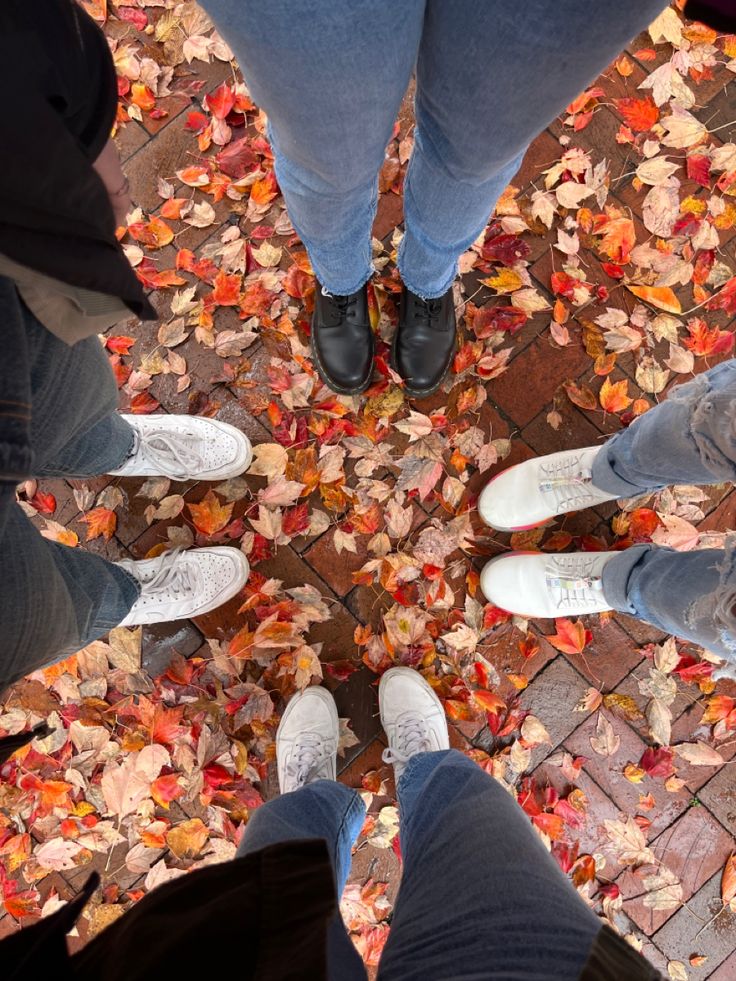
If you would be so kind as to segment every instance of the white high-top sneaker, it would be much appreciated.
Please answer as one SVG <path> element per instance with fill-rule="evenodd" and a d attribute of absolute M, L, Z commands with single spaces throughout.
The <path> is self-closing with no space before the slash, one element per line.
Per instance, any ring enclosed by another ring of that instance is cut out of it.
<path fill-rule="evenodd" d="M 122 560 L 116 563 L 132 575 L 141 585 L 141 594 L 119 626 L 130 626 L 169 621 L 201 615 L 225 603 L 239 592 L 247 581 L 249 574 L 249 561 L 239 549 L 227 546 L 221 546 L 188 550 L 173 549 L 154 558 L 140 561 Z"/>
<path fill-rule="evenodd" d="M 136 438 L 133 451 L 122 467 L 109 473 L 116 476 L 165 476 L 175 480 L 223 480 L 240 475 L 250 466 L 252 455 L 251 443 L 247 436 L 232 425 L 217 420 L 194 416 L 157 414 L 153 415 L 125 415 L 121 416 L 135 429 Z"/>
<path fill-rule="evenodd" d="M 483 568 L 480 579 L 481 590 L 488 601 L 508 612 L 522 616 L 545 618 L 563 617 L 601 612 L 612 609 L 602 592 L 602 573 L 604 566 L 622 552 L 582 552 L 552 555 L 540 553 L 512 553 L 492 559 Z"/>
<path fill-rule="evenodd" d="M 580 449 L 559 452 L 526 461 L 506 470 L 488 483 L 479 497 L 478 508 L 480 516 L 485 523 L 499 531 L 522 531 L 535 527 L 556 516 L 616 499 L 617 495 L 600 490 L 593 485 L 591 473 L 593 462 L 602 447 L 589 447 Z"/>
<path fill-rule="evenodd" d="M 441 702 L 426 680 L 414 669 L 407 667 L 394 667 L 385 672 L 379 683 L 379 705 L 381 721 L 388 740 L 388 748 L 383 752 L 382 759 L 386 764 L 393 764 L 396 784 L 401 776 L 409 759 L 418 753 L 449 749 L 449 740 L 446 716 Z"/>
<path fill-rule="evenodd" d="M 318 779 L 336 780 L 336 760 L 339 737 L 339 719 L 334 699 L 327 689 L 313 685 L 292 698 L 286 708 L 278 728 L 276 739 L 277 769 L 281 794 L 296 790 Z"/>

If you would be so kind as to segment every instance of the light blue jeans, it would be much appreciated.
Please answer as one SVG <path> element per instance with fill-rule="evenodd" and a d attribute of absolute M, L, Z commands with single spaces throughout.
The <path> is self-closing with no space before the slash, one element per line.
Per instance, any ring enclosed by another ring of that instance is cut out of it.
<path fill-rule="evenodd" d="M 705 485 L 736 481 L 736 360 L 730 360 L 675 388 L 667 400 L 656 406 L 609 440 L 593 464 L 592 481 L 597 487 L 625 498 L 677 483 Z M 725 658 L 732 666 L 719 673 L 731 676 L 736 658 L 736 570 L 733 543 L 724 550 L 706 549 L 683 553 L 647 544 L 629 548 L 605 566 L 603 573 L 603 593 L 614 608 L 645 620 L 666 632 L 691 640 Z"/>
<path fill-rule="evenodd" d="M 452 750 L 418 755 L 411 759 L 397 785 L 403 870 L 390 933 L 379 967 L 378 981 L 471 981 L 516 978 L 532 981 L 576 981 L 602 923 L 583 902 L 540 841 L 521 808 L 500 785 L 460 752 Z M 338 896 L 342 893 L 350 868 L 352 847 L 360 832 L 365 812 L 359 793 L 337 782 L 321 780 L 273 800 L 258 809 L 248 823 L 238 854 L 245 855 L 281 841 L 316 837 L 325 839 L 332 857 Z M 328 937 L 328 976 L 331 981 L 366 981 L 366 972 L 338 915 L 331 925 Z"/>
<path fill-rule="evenodd" d="M 417 79 L 415 144 L 404 187 L 405 232 L 397 260 L 404 283 L 425 299 L 442 295 L 455 278 L 458 257 L 482 232 L 500 194 L 513 177 L 531 140 L 610 63 L 623 47 L 667 5 L 661 0 L 623 0 L 606 4 L 580 0 L 347 0 L 336 3 L 314 0 L 202 0 L 204 6 L 235 53 L 253 98 L 269 115 L 269 132 L 276 158 L 275 170 L 293 224 L 305 244 L 319 281 L 334 294 L 352 293 L 372 274 L 371 228 L 377 202 L 377 178 L 398 110 L 413 71 Z"/>
<path fill-rule="evenodd" d="M 43 538 L 17 504 L 11 501 L 0 539 L 0 583 L 3 587 L 0 608 L 0 692 L 12 681 L 75 652 L 120 622 L 139 595 L 140 586 L 124 569 L 81 547 L 72 548 Z M 71 347 L 54 336 L 24 307 L 11 280 L 0 276 L 0 319 L 21 319 L 27 342 L 32 402 L 31 441 L 36 477 L 87 477 L 106 473 L 120 466 L 130 452 L 135 437 L 131 426 L 116 413 L 118 391 L 105 352 L 97 337 L 90 337 Z"/>

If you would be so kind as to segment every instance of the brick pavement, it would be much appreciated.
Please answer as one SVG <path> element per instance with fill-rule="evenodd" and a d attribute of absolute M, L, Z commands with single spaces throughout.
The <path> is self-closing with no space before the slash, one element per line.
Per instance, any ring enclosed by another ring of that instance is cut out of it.
<path fill-rule="evenodd" d="M 578 784 L 588 801 L 587 817 L 578 835 L 582 851 L 606 851 L 601 822 L 626 814 L 638 815 L 654 852 L 682 878 L 686 905 L 663 913 L 643 906 L 639 874 L 621 869 L 610 855 L 606 872 L 620 886 L 624 900 L 619 925 L 640 935 L 646 954 L 664 971 L 669 960 L 686 962 L 696 953 L 708 955 L 702 966 L 688 967 L 688 977 L 725 981 L 736 976 L 736 916 L 718 909 L 719 872 L 736 842 L 736 786 L 729 763 L 713 768 L 691 767 L 682 788 L 668 792 L 662 781 L 647 777 L 638 785 L 625 779 L 624 766 L 638 761 L 649 740 L 643 723 L 606 713 L 621 745 L 610 758 L 599 757 L 589 746 L 596 718 L 574 711 L 588 687 L 630 695 L 644 708 L 637 681 L 642 669 L 641 644 L 659 639 L 658 632 L 621 615 L 591 626 L 594 639 L 581 656 L 560 654 L 542 638 L 553 631 L 550 624 L 529 624 L 541 652 L 522 666 L 530 682 L 520 701 L 543 721 L 552 740 L 532 753 L 533 774 L 542 786 L 566 787 L 557 762 L 561 749 L 585 759 Z M 551 351 L 546 318 L 534 317 L 516 340 L 509 371 L 488 385 L 489 406 L 485 411 L 495 437 L 512 436 L 512 461 L 568 447 L 588 445 L 610 429 L 611 420 L 585 414 L 559 395 L 562 382 L 574 379 L 597 390 L 601 385 L 577 336 L 564 348 Z M 313 630 L 312 639 L 322 642 L 324 661 L 355 657 L 354 630 L 360 623 L 377 627 L 388 600 L 382 592 L 353 584 L 352 573 L 364 562 L 365 553 L 336 555 L 329 530 L 321 537 L 281 546 L 258 570 L 294 586 L 309 583 L 331 601 L 332 621 Z M 172 180 L 176 170 L 192 161 L 192 136 L 185 131 L 186 110 L 197 110 L 206 94 L 232 74 L 229 64 L 196 62 L 188 68 L 202 85 L 196 96 L 176 95 L 165 101 L 169 115 L 145 126 L 133 120 L 120 131 L 118 142 L 137 205 L 157 210 L 156 175 Z M 208 414 L 243 426 L 255 442 L 270 438 L 266 416 L 251 417 L 237 385 L 214 379 L 223 363 L 203 346 L 191 343 L 183 346 L 192 379 L 191 391 L 177 396 L 171 376 L 159 376 L 152 391 L 165 411 L 187 411 L 205 402 Z M 379 758 L 384 745 L 377 717 L 374 675 L 363 667 L 342 684 L 330 679 L 341 715 L 350 719 L 357 741 L 341 762 L 341 779 L 360 789 L 364 773 L 375 770 L 387 780 L 386 793 L 374 798 L 372 812 L 394 799 L 391 773 Z M 173 654 L 206 656 L 205 637 L 228 638 L 233 631 L 233 611 L 227 607 L 200 620 L 146 628 L 143 638 L 143 660 L 151 675 L 160 672 Z M 620 122 L 605 106 L 576 138 L 577 144 L 613 160 L 612 197 L 641 216 L 641 196 L 632 190 L 630 152 L 614 138 Z M 135 481 L 124 481 L 117 533 L 107 544 L 98 539 L 88 545 L 110 557 L 141 556 L 165 538 L 170 521 L 146 525 Z M 365 844 L 356 858 L 352 881 L 390 881 L 389 897 L 394 898 L 400 872 L 394 852 Z M 524 197 L 543 168 L 560 157 L 561 124 L 557 120 L 532 144 L 517 182 Z M 720 66 L 697 113 L 702 120 L 734 115 L 734 75 Z M 494 636 L 485 656 L 502 673 L 521 671 L 520 632 L 508 626 Z M 673 720 L 681 739 L 696 739 L 701 694 L 691 685 L 680 687 Z M 598 80 L 609 95 L 631 95 L 652 64 L 639 64 L 633 53 L 648 44 L 640 37 L 628 49 L 635 73 L 626 80 L 610 69 Z M 569 515 L 563 526 L 573 537 L 592 534 L 611 541 L 610 510 Z M 73 482 L 44 482 L 59 502 L 54 519 L 81 533 Z M 736 494 L 724 488 L 719 499 L 709 500 L 704 528 L 722 530 L 735 525 Z M 534 285 L 548 298 L 552 235 L 532 237 Z M 453 722 L 453 746 L 488 749 L 495 740 L 486 726 Z M 375 233 L 381 238 L 389 236 L 401 212 L 400 196 L 390 191 L 382 196 Z M 264 383 L 264 346 L 249 349 L 251 393 Z M 55 873 L 42 884 L 45 894 L 54 886 L 62 897 L 70 894 L 73 873 Z M 176 242 L 179 247 L 201 247 L 220 233 L 219 224 Z M 133 326 L 145 350 L 154 349 L 156 325 Z M 506 549 L 508 535 L 488 537 L 487 555 Z M 188 500 L 200 499 L 206 488 L 173 485 L 171 493 L 185 492 Z M 433 505 L 414 506 L 414 529 L 426 522 Z M 634 378 L 633 362 L 620 359 L 615 376 Z M 556 431 L 545 420 L 553 406 L 563 413 Z M 733 230 L 722 235 L 722 247 L 733 248 Z M 402 113 L 404 131 L 411 123 L 408 103 Z M 7 917 L 0 919 L 0 934 L 13 928 Z M 725 682 L 718 691 L 734 695 L 736 686 Z M 86 484 L 99 492 L 108 478 Z M 487 472 L 490 477 L 508 464 L 508 459 Z M 226 203 L 217 217 L 227 219 Z"/>

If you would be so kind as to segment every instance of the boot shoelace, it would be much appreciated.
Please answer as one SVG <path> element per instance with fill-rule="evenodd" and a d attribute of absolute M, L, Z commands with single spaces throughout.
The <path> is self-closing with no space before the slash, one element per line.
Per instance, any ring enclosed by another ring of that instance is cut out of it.
<path fill-rule="evenodd" d="M 357 294 L 341 295 L 331 293 L 322 286 L 321 291 L 322 295 L 330 300 L 335 308 L 340 319 L 342 320 L 349 314 L 354 313 L 355 307 L 357 300 Z"/>
<path fill-rule="evenodd" d="M 389 747 L 383 751 L 382 759 L 386 764 L 401 763 L 407 763 L 411 757 L 421 752 L 431 751 L 431 744 L 425 719 L 419 715 L 406 713 L 397 723 L 395 737 L 397 745 Z"/>
<path fill-rule="evenodd" d="M 144 601 L 157 598 L 164 594 L 171 595 L 176 601 L 201 591 L 202 583 L 199 569 L 196 563 L 187 561 L 184 550 L 177 548 L 166 553 L 161 557 L 165 560 L 157 571 L 141 575 L 138 569 L 133 567 L 132 573 L 139 581 L 142 587 L 140 599 Z"/>
<path fill-rule="evenodd" d="M 442 310 L 442 297 L 425 300 L 418 296 L 414 295 L 414 306 L 415 316 L 417 320 L 421 321 L 422 325 L 431 329 L 440 330 L 444 329 L 439 320 Z"/>
<path fill-rule="evenodd" d="M 178 434 L 163 430 L 137 431 L 137 439 L 132 458 L 139 457 L 146 461 L 157 465 L 168 475 L 184 479 L 189 474 L 204 469 L 203 455 L 195 448 L 200 441 L 199 437 L 193 434 Z"/>
<path fill-rule="evenodd" d="M 285 768 L 286 775 L 299 786 L 303 786 L 311 779 L 317 776 L 321 767 L 329 758 L 331 754 L 325 747 L 322 737 L 316 733 L 304 732 L 299 735 L 298 740 L 295 744 L 293 753 Z"/>
<path fill-rule="evenodd" d="M 540 462 L 540 473 L 539 490 L 546 495 L 551 495 L 555 503 L 555 511 L 560 512 L 574 506 L 576 509 L 597 501 L 596 495 L 592 491 L 592 471 L 582 466 L 580 457 L 573 457 L 545 464 Z"/>
<path fill-rule="evenodd" d="M 570 561 L 565 561 L 561 558 L 554 559 L 546 566 L 545 577 L 547 586 L 556 601 L 559 610 L 581 605 L 594 606 L 600 601 L 602 590 L 602 577 L 593 574 L 593 560 L 583 556 L 573 556 Z"/>

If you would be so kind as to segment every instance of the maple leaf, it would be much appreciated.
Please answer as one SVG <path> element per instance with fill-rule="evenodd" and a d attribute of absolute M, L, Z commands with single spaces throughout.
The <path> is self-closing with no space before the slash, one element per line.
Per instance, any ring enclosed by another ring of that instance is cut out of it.
<path fill-rule="evenodd" d="M 209 537 L 222 530 L 230 521 L 235 503 L 221 504 L 217 495 L 210 489 L 199 504 L 187 504 L 195 528 L 204 535 Z"/>
<path fill-rule="evenodd" d="M 694 317 L 687 322 L 687 329 L 690 335 L 688 338 L 683 339 L 683 343 L 695 356 L 707 356 L 718 353 L 728 353 L 734 348 L 734 332 L 713 327 L 709 327 L 702 318 Z"/>
<path fill-rule="evenodd" d="M 581 653 L 585 647 L 593 639 L 590 631 L 586 629 L 580 620 L 574 622 L 564 618 L 555 619 L 556 633 L 544 638 L 558 650 L 570 654 Z"/>
<path fill-rule="evenodd" d="M 117 517 L 114 511 L 103 507 L 98 507 L 84 514 L 80 520 L 88 525 L 86 539 L 88 541 L 103 536 L 106 541 L 110 540 L 115 531 L 117 524 Z"/>
<path fill-rule="evenodd" d="M 227 274 L 220 270 L 217 274 L 214 281 L 214 288 L 211 295 L 213 302 L 220 306 L 234 306 L 239 305 L 242 281 L 240 276 L 236 274 Z"/>
<path fill-rule="evenodd" d="M 599 399 L 601 405 L 605 412 L 620 413 L 630 406 L 633 400 L 628 394 L 628 382 L 626 379 L 613 383 L 606 377 L 599 394 Z"/>
<path fill-rule="evenodd" d="M 173 853 L 178 858 L 193 858 L 200 853 L 209 838 L 210 832 L 200 818 L 190 818 L 171 828 L 166 835 L 166 842 Z"/>
<path fill-rule="evenodd" d="M 646 132 L 652 128 L 659 118 L 659 109 L 652 97 L 647 95 L 646 97 L 639 99 L 628 97 L 614 100 L 615 105 L 629 127 L 635 132 Z"/>
<path fill-rule="evenodd" d="M 732 276 L 724 285 L 715 296 L 710 299 L 706 304 L 706 308 L 710 310 L 721 309 L 725 310 L 728 314 L 732 315 L 736 314 L 736 276 Z"/>
<path fill-rule="evenodd" d="M 216 90 L 205 95 L 204 102 L 207 107 L 216 119 L 224 120 L 234 108 L 235 104 L 235 93 L 231 86 L 224 81 Z"/>
<path fill-rule="evenodd" d="M 134 239 L 151 248 L 161 248 L 171 243 L 174 238 L 173 230 L 160 217 L 154 217 L 148 223 L 138 222 L 130 225 L 127 229 Z M 121 353 L 129 353 L 125 351 Z"/>

